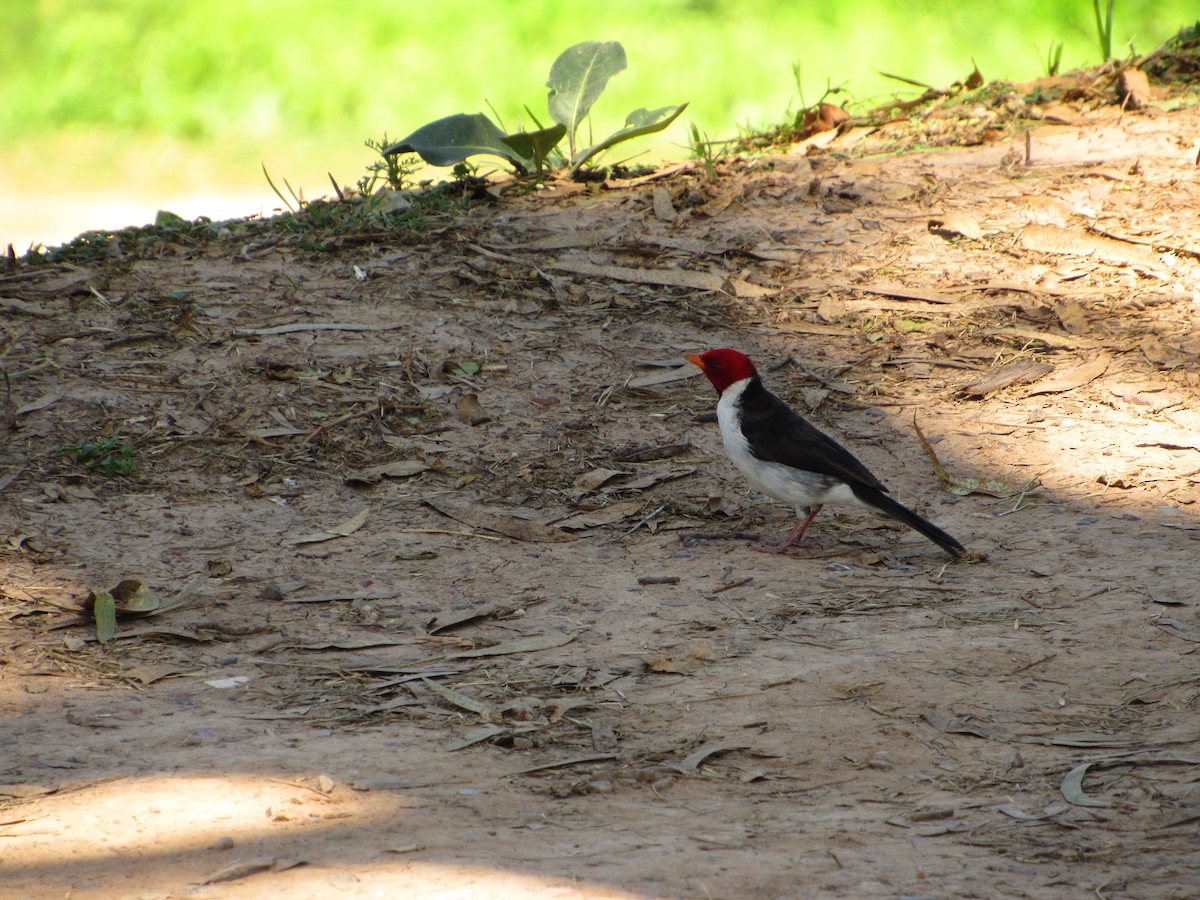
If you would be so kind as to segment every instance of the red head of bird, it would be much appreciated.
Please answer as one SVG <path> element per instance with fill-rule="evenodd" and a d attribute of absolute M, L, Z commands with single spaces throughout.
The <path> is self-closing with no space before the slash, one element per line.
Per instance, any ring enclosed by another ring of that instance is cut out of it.
<path fill-rule="evenodd" d="M 700 354 L 686 354 L 684 358 L 700 368 L 708 378 L 718 393 L 723 393 L 726 388 L 735 383 L 752 377 L 757 374 L 754 364 L 747 355 L 732 349 L 722 348 L 709 350 Z"/>

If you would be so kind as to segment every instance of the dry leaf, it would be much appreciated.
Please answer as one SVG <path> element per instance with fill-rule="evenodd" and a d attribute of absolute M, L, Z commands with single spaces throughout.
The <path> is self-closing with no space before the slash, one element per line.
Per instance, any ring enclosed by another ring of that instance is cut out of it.
<path fill-rule="evenodd" d="M 321 542 L 350 535 L 360 529 L 367 519 L 369 514 L 369 509 L 365 508 L 350 519 L 325 531 L 315 533 L 292 539 L 288 543 L 292 545 L 296 545 Z"/>
<path fill-rule="evenodd" d="M 927 289 L 911 288 L 903 285 L 886 283 L 877 283 L 854 287 L 855 290 L 896 298 L 916 300 L 940 304 L 952 304 L 959 302 L 960 296 Z"/>
<path fill-rule="evenodd" d="M 1101 353 L 1090 361 L 1062 370 L 1057 371 L 1052 375 L 1036 383 L 1029 391 L 1030 396 L 1068 391 L 1085 385 L 1101 376 L 1107 371 L 1111 358 L 1109 353 Z"/>
<path fill-rule="evenodd" d="M 1121 72 L 1117 87 L 1117 91 L 1125 108 L 1132 109 L 1141 109 L 1148 105 L 1152 98 L 1151 88 L 1146 73 L 1136 68 L 1126 68 Z"/>
<path fill-rule="evenodd" d="M 913 427 L 922 447 L 930 459 L 941 486 L 949 493 L 959 496 L 964 496 L 974 493 L 985 494 L 1005 499 L 1029 490 L 1037 483 L 1036 477 L 1020 489 L 996 480 L 980 479 L 955 475 L 946 469 L 940 462 L 932 446 L 924 435 L 917 422 L 916 414 L 914 412 Z"/>
<path fill-rule="evenodd" d="M 465 659 L 534 652 L 563 646 L 575 640 L 580 634 L 541 635 L 529 638 L 520 639 L 488 647 L 454 653 L 447 655 L 446 660 Z"/>
<path fill-rule="evenodd" d="M 485 412 L 479 402 L 477 394 L 473 393 L 466 393 L 457 400 L 456 408 L 459 420 L 465 424 L 476 426 L 491 421 L 492 417 Z"/>
<path fill-rule="evenodd" d="M 1063 780 L 1060 790 L 1065 799 L 1073 805 L 1088 807 L 1106 807 L 1110 804 L 1089 797 L 1084 793 L 1082 785 L 1084 776 L 1089 768 L 1094 763 L 1089 762 L 1074 767 Z"/>
<path fill-rule="evenodd" d="M 1030 383 L 1036 381 L 1054 370 L 1054 365 L 1031 358 L 1020 358 L 992 369 L 983 376 L 961 386 L 958 391 L 969 396 L 982 397 L 1017 383 Z"/>
<path fill-rule="evenodd" d="M 695 377 L 701 374 L 699 370 L 691 366 L 681 366 L 664 371 L 659 371 L 635 377 L 625 383 L 625 387 L 634 389 L 645 388 Z"/>
<path fill-rule="evenodd" d="M 653 210 L 656 217 L 663 221 L 670 223 L 675 221 L 677 214 L 672 202 L 670 193 L 665 187 L 657 186 L 652 191 Z"/>
<path fill-rule="evenodd" d="M 631 472 L 604 468 L 597 468 L 581 475 L 575 479 L 573 487 L 585 493 L 589 493 L 598 489 L 614 478 L 630 474 Z"/>
<path fill-rule="evenodd" d="M 575 535 L 531 521 L 512 516 L 489 512 L 474 506 L 454 504 L 439 498 L 437 501 L 427 499 L 423 502 L 430 507 L 455 520 L 474 527 L 486 529 L 518 540 L 553 543 L 574 541 L 578 539 Z"/>
<path fill-rule="evenodd" d="M 927 228 L 929 232 L 948 239 L 957 237 L 961 237 L 973 240 L 980 240 L 983 236 L 983 231 L 977 220 L 968 215 L 960 213 L 951 213 L 928 221 Z"/>
<path fill-rule="evenodd" d="M 346 476 L 345 480 L 346 484 L 375 484 L 384 478 L 400 478 L 409 477 L 429 470 L 431 466 L 420 460 L 407 459 L 371 466 Z"/>
<path fill-rule="evenodd" d="M 613 265 L 601 265 L 570 260 L 560 260 L 552 264 L 551 268 L 580 275 L 604 277 L 626 282 L 712 291 L 723 291 L 726 286 L 726 279 L 720 275 L 681 269 L 668 269 L 632 268 Z"/>
<path fill-rule="evenodd" d="M 1090 257 L 1110 264 L 1135 268 L 1139 273 L 1165 279 L 1170 277 L 1170 272 L 1163 265 L 1156 254 L 1147 248 L 1095 235 L 1050 225 L 1032 224 L 1025 227 L 1020 234 L 1021 245 L 1027 249 L 1054 254 L 1069 254 Z"/>
<path fill-rule="evenodd" d="M 21 416 L 47 408 L 62 399 L 66 395 L 60 392 L 50 392 L 36 400 L 19 408 L 15 412 L 15 416 Z"/>
<path fill-rule="evenodd" d="M 1082 306 L 1074 300 L 1067 300 L 1054 306 L 1054 311 L 1064 329 L 1070 333 L 1081 334 L 1087 331 L 1088 322 Z"/>
<path fill-rule="evenodd" d="M 646 660 L 646 667 L 653 672 L 680 674 L 688 674 L 708 664 L 711 660 L 713 655 L 711 646 L 706 643 L 700 643 L 685 648 L 680 652 L 660 655 Z"/>
<path fill-rule="evenodd" d="M 680 763 L 669 767 L 685 774 L 693 774 L 697 772 L 700 765 L 711 756 L 732 750 L 741 749 L 746 745 L 734 743 L 715 742 L 703 746 L 689 755 Z"/>
<path fill-rule="evenodd" d="M 696 472 L 695 467 L 684 467 L 653 472 L 627 483 L 607 487 L 603 489 L 603 493 L 609 493 L 629 491 L 643 491 L 662 482 L 679 478 Z"/>
<path fill-rule="evenodd" d="M 604 526 L 612 524 L 639 512 L 643 509 L 643 503 L 639 501 L 622 501 L 594 511 L 578 513 L 556 523 L 557 527 L 574 530 Z"/>

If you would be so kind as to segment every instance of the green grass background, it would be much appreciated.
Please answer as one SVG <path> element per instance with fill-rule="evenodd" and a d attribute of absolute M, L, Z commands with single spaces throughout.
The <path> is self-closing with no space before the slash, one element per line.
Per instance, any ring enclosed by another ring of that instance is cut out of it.
<path fill-rule="evenodd" d="M 510 129 L 529 123 L 522 106 L 544 115 L 548 68 L 561 50 L 581 40 L 618 40 L 626 47 L 630 68 L 616 77 L 592 111 L 597 134 L 617 129 L 629 110 L 690 101 L 690 107 L 665 138 L 684 144 L 687 124 L 694 121 L 713 139 L 781 123 L 802 104 L 791 66 L 801 63 L 804 100 L 814 102 L 828 84 L 846 85 L 850 98 L 868 104 L 904 88 L 878 74 L 882 70 L 943 86 L 970 73 L 974 60 L 987 78 L 1030 79 L 1039 75 L 1052 42 L 1064 42 L 1063 68 L 1099 63 L 1091 0 L 822 0 L 614 0 L 610 2 L 347 0 L 204 0 L 184 3 L 159 0 L 15 0 L 5 5 L 0 32 L 0 189 L 89 188 L 109 182 L 261 183 L 260 166 L 322 194 L 331 168 L 342 183 L 354 183 L 373 156 L 361 145 L 367 137 L 399 137 L 444 114 L 486 110 L 489 100 Z M 1148 51 L 1196 19 L 1195 0 L 1117 0 L 1114 49 Z M 659 145 L 658 154 L 683 156 L 685 151 Z"/>

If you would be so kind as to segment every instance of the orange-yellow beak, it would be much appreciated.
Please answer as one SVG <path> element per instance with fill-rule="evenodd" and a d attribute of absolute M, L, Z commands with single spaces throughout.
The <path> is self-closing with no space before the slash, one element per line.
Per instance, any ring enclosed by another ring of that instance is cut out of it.
<path fill-rule="evenodd" d="M 694 353 L 684 354 L 683 358 L 690 363 L 694 364 L 702 370 L 700 371 L 705 371 L 705 365 L 700 355 Z"/>

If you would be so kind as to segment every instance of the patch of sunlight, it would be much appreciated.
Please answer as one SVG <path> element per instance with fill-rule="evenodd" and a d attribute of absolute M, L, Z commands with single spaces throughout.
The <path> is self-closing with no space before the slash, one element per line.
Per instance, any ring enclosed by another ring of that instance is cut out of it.
<path fill-rule="evenodd" d="M 633 900 L 637 895 L 559 875 L 537 875 L 506 871 L 487 864 L 487 844 L 466 844 L 449 831 L 433 837 L 419 811 L 423 804 L 397 792 L 355 792 L 339 786 L 328 794 L 280 778 L 206 775 L 122 778 L 56 793 L 7 812 L 2 872 L 10 896 L 61 895 L 67 885 L 72 896 L 125 896 L 124 890 L 135 885 L 139 892 L 171 891 L 213 879 L 222 896 L 305 896 L 396 896 L 401 887 L 405 898 L 561 898 Z M 562 871 L 558 863 L 550 860 L 549 869 Z M 497 866 L 507 863 L 498 853 Z"/>

